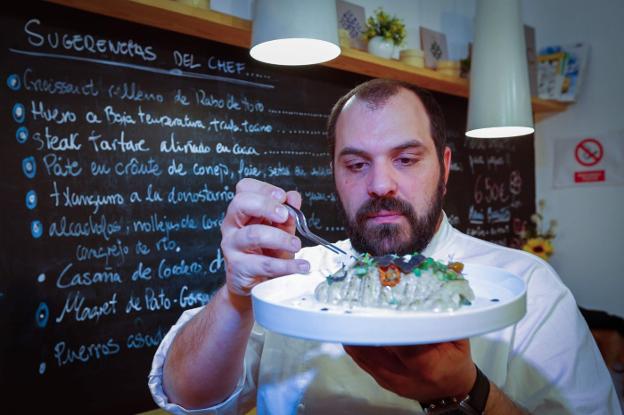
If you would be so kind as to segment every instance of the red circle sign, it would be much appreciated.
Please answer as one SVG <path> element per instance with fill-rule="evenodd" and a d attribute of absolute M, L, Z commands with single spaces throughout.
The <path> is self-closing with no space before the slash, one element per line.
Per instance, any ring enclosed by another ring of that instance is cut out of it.
<path fill-rule="evenodd" d="M 597 165 L 603 157 L 604 153 L 602 144 L 596 139 L 592 138 L 586 138 L 577 144 L 575 150 L 575 157 L 576 161 L 582 165 L 587 167 Z"/>

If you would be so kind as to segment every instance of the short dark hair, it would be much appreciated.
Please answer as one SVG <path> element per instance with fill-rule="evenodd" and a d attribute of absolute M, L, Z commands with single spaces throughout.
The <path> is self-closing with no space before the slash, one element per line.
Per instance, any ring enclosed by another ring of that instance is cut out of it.
<path fill-rule="evenodd" d="M 383 106 L 389 98 L 399 93 L 401 89 L 406 89 L 414 93 L 421 101 L 427 113 L 430 123 L 430 131 L 441 165 L 443 158 L 444 150 L 446 146 L 446 130 L 444 117 L 441 108 L 431 93 L 426 90 L 409 83 L 397 80 L 381 79 L 372 79 L 357 86 L 350 91 L 338 100 L 332 109 L 327 124 L 327 136 L 331 158 L 333 162 L 335 152 L 336 130 L 336 124 L 339 116 L 342 111 L 344 106 L 349 99 L 354 96 L 358 99 L 366 102 L 374 109 Z"/>

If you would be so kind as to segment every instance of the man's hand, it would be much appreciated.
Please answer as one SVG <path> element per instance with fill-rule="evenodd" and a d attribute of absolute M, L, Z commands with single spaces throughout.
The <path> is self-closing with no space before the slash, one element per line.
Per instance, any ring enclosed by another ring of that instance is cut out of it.
<path fill-rule="evenodd" d="M 287 202 L 297 208 L 301 206 L 301 196 L 295 191 L 287 192 L 268 183 L 246 178 L 237 183 L 235 196 L 228 208 L 221 228 L 222 236 L 221 248 L 224 256 L 226 267 L 226 282 L 228 291 L 232 300 L 236 298 L 246 304 L 250 304 L 248 297 L 253 286 L 267 279 L 296 273 L 309 271 L 309 262 L 302 260 L 293 260 L 294 255 L 301 247 L 301 241 L 295 235 L 295 223 L 282 203 Z"/>
<path fill-rule="evenodd" d="M 470 352 L 470 344 L 468 340 L 461 340 L 452 342 L 424 345 L 379 347 L 357 346 L 344 346 L 345 350 L 359 366 L 373 377 L 379 385 L 399 395 L 407 398 L 425 402 L 447 397 L 464 398 L 472 388 L 476 379 L 476 368 L 472 360 Z"/>
<path fill-rule="evenodd" d="M 226 263 L 226 284 L 199 313 L 184 326 L 175 338 L 166 360 L 163 373 L 163 387 L 169 399 L 187 408 L 204 408 L 221 402 L 232 393 L 243 371 L 244 354 L 253 324 L 250 295 L 251 287 L 266 279 L 309 270 L 308 262 L 293 259 L 294 253 L 300 249 L 302 243 L 294 235 L 295 224 L 282 204 L 286 201 L 297 208 L 301 205 L 301 196 L 296 192 L 287 192 L 270 184 L 251 179 L 243 179 L 237 184 L 235 197 L 229 205 L 221 227 L 222 237 L 221 247 Z"/>

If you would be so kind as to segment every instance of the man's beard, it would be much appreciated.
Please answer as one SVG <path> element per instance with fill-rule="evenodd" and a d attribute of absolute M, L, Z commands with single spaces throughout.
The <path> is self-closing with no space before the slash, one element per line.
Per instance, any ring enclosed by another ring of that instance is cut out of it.
<path fill-rule="evenodd" d="M 360 253 L 367 253 L 377 256 L 389 254 L 405 255 L 423 251 L 434 236 L 441 213 L 445 189 L 445 183 L 441 177 L 432 200 L 428 204 L 428 209 L 422 216 L 418 216 L 411 205 L 403 200 L 391 197 L 378 197 L 370 199 L 361 206 L 356 213 L 354 218 L 349 218 L 345 211 L 341 199 L 339 205 L 339 209 L 345 221 L 347 234 L 351 241 L 352 246 Z M 382 210 L 396 212 L 403 215 L 408 222 L 407 226 L 394 223 L 389 223 L 374 225 L 368 225 L 368 217 Z"/>

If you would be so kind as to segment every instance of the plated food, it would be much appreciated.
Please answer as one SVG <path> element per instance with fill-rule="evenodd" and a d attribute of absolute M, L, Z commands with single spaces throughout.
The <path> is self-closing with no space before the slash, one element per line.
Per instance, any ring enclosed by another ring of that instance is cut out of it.
<path fill-rule="evenodd" d="M 305 274 L 294 274 L 268 280 L 257 285 L 252 290 L 253 311 L 256 322 L 266 329 L 287 336 L 323 342 L 334 342 L 353 345 L 403 345 L 426 344 L 469 338 L 501 329 L 517 322 L 526 314 L 526 285 L 524 280 L 505 270 L 485 265 L 465 263 L 463 270 L 459 264 L 452 263 L 438 266 L 442 280 L 446 274 L 450 284 L 454 275 L 443 268 L 451 269 L 469 281 L 474 297 L 470 305 L 461 305 L 461 296 L 454 297 L 454 304 L 460 303 L 459 308 L 448 311 L 438 305 L 437 311 L 418 311 L 427 309 L 427 303 L 433 304 L 437 295 L 432 292 L 432 297 L 421 301 L 418 307 L 411 308 L 394 302 L 389 306 L 360 306 L 361 303 L 342 301 L 346 305 L 329 303 L 318 299 L 314 291 L 324 291 L 323 284 L 327 283 L 327 273 L 317 269 Z M 395 289 L 412 278 L 419 279 L 412 269 L 412 275 L 404 272 L 399 283 L 390 288 Z M 357 264 L 347 264 L 343 270 L 354 272 Z M 395 282 L 391 275 L 385 274 L 389 284 Z M 343 277 L 339 271 L 334 277 Z M 369 278 L 375 273 L 371 269 Z"/>
<path fill-rule="evenodd" d="M 462 275 L 464 265 L 459 262 L 443 263 L 419 254 L 402 256 L 388 255 L 377 257 L 365 254 L 349 265 L 343 265 L 341 269 L 329 276 L 315 288 L 315 299 L 321 303 L 354 307 L 369 307 L 416 311 L 452 311 L 464 306 L 471 305 L 475 295 L 468 282 Z"/>

